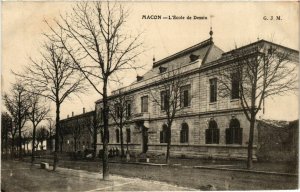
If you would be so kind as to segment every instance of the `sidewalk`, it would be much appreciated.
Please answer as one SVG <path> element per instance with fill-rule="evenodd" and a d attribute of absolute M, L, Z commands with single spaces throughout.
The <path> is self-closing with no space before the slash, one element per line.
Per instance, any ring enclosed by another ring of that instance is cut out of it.
<path fill-rule="evenodd" d="M 135 178 L 129 178 L 111 174 L 109 180 L 105 181 L 100 178 L 102 178 L 100 173 L 90 172 L 82 170 L 77 170 L 58 167 L 54 173 L 51 166 L 48 170 L 40 168 L 39 163 L 32 166 L 28 163 L 13 161 L 6 161 L 2 163 L 1 171 L 2 175 L 1 180 L 1 188 L 6 191 L 90 191 L 88 192 L 96 191 L 185 191 L 194 190 L 190 188 L 186 188 L 161 182 L 154 181 Z"/>
<path fill-rule="evenodd" d="M 102 173 L 88 172 L 89 171 L 71 169 L 58 167 L 56 171 L 58 174 L 72 178 L 75 180 L 79 179 L 79 181 L 94 182 L 98 183 L 95 189 L 89 190 L 87 191 L 144 191 L 187 191 L 194 190 L 196 189 L 187 188 L 173 185 L 162 182 L 147 180 L 136 178 L 129 178 L 111 174 L 108 181 L 102 180 Z M 48 171 L 51 171 L 53 167 L 50 166 Z"/>
<path fill-rule="evenodd" d="M 75 191 L 119 190 L 126 190 L 151 191 L 160 190 L 177 191 L 197 189 L 206 190 L 213 188 L 217 190 L 239 190 L 294 189 L 298 188 L 298 176 L 290 176 L 278 174 L 267 174 L 239 171 L 212 169 L 198 169 L 194 167 L 174 166 L 140 165 L 129 163 L 110 163 L 111 182 L 102 181 L 100 172 L 102 169 L 101 163 L 97 162 L 60 161 L 57 171 L 48 171 L 35 167 L 29 171 L 20 171 L 22 175 L 18 178 L 25 185 L 29 185 L 32 190 L 32 181 L 37 181 L 35 191 L 39 191 L 53 185 L 57 187 L 57 191 Z M 6 175 L 10 171 L 6 169 L 2 178 L 3 180 L 7 179 L 10 186 L 20 185 L 20 182 L 15 182 Z M 23 186 L 17 190 L 8 190 L 11 191 L 26 191 Z M 19 168 L 28 168 L 29 163 L 23 163 L 27 165 Z M 40 177 L 47 178 L 47 180 L 41 180 Z M 185 188 L 177 186 L 184 186 Z"/>

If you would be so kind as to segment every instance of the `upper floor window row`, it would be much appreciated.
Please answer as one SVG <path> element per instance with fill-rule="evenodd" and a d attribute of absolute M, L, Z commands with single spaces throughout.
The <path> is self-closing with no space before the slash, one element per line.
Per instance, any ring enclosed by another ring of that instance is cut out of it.
<path fill-rule="evenodd" d="M 161 105 L 161 110 L 167 110 L 169 106 L 169 102 L 170 92 L 169 90 L 164 90 L 166 91 L 161 91 L 161 100 L 160 107 Z"/>
<path fill-rule="evenodd" d="M 191 85 L 184 85 L 186 86 L 182 86 L 180 89 L 180 107 L 187 107 L 191 105 Z"/>
<path fill-rule="evenodd" d="M 141 98 L 141 111 L 142 113 L 147 112 L 148 112 L 148 96 L 144 96 L 142 97 Z"/>
<path fill-rule="evenodd" d="M 214 78 L 209 80 L 210 88 L 210 102 L 216 102 L 217 100 L 217 78 Z"/>
<path fill-rule="evenodd" d="M 236 73 L 232 73 L 231 76 L 231 99 L 238 99 L 240 96 L 240 76 L 238 72 L 234 72 Z"/>
<path fill-rule="evenodd" d="M 230 91 L 231 98 L 232 99 L 238 99 L 240 96 L 240 81 L 238 73 L 235 73 L 231 74 L 231 89 L 227 91 Z M 209 101 L 212 102 L 216 102 L 217 100 L 218 89 L 218 85 L 217 78 L 213 78 L 209 80 Z M 228 86 L 229 88 L 230 86 L 230 85 Z"/>

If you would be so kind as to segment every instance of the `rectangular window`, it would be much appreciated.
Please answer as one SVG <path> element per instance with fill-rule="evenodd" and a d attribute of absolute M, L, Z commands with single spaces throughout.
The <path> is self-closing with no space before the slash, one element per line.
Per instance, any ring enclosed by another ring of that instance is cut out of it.
<path fill-rule="evenodd" d="M 239 85 L 240 87 L 239 75 L 238 73 L 234 73 L 232 74 L 231 75 L 231 99 L 238 99 L 239 97 Z"/>
<path fill-rule="evenodd" d="M 170 93 L 169 95 L 169 90 L 165 91 L 161 91 L 161 110 L 167 110 L 169 103 L 169 99 Z"/>
<path fill-rule="evenodd" d="M 126 129 L 126 134 L 127 138 L 126 136 L 126 142 L 129 143 L 131 142 L 131 130 L 130 129 Z"/>
<path fill-rule="evenodd" d="M 121 106 L 120 108 L 119 104 L 115 104 L 115 116 L 116 118 L 120 118 L 121 112 Z"/>
<path fill-rule="evenodd" d="M 142 97 L 141 98 L 141 112 L 143 113 L 144 112 L 148 112 L 148 96 L 144 96 Z"/>
<path fill-rule="evenodd" d="M 180 88 L 180 106 L 182 107 L 186 107 L 190 106 L 191 102 L 191 85 L 187 85 Z"/>
<path fill-rule="evenodd" d="M 131 101 L 126 101 L 126 117 L 130 117 L 131 115 Z"/>
<path fill-rule="evenodd" d="M 217 80 L 218 79 L 214 78 L 209 80 L 210 84 L 210 102 L 216 102 L 217 100 Z"/>

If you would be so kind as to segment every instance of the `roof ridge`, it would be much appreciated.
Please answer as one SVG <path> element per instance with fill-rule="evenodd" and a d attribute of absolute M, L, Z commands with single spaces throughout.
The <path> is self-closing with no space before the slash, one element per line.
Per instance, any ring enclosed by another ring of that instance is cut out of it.
<path fill-rule="evenodd" d="M 175 53 L 168 56 L 153 63 L 153 68 L 165 63 L 168 62 L 168 61 L 180 56 L 181 55 L 187 52 L 192 50 L 206 45 L 213 44 L 213 42 L 211 38 L 210 38 L 208 39 L 207 39 L 197 44 L 191 46 Z"/>

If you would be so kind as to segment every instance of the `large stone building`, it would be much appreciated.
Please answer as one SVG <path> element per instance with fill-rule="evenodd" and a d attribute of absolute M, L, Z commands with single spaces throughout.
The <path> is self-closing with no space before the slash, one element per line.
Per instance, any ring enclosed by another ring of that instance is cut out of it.
<path fill-rule="evenodd" d="M 171 156 L 200 157 L 215 158 L 238 159 L 243 159 L 247 157 L 247 149 L 249 134 L 249 123 L 244 114 L 240 103 L 238 94 L 234 89 L 228 97 L 220 97 L 218 93 L 218 74 L 216 70 L 232 63 L 234 59 L 233 52 L 237 50 L 250 54 L 253 48 L 262 48 L 266 46 L 276 46 L 273 43 L 262 40 L 256 42 L 228 52 L 222 51 L 219 47 L 214 44 L 212 37 L 204 41 L 158 61 L 154 61 L 152 69 L 147 72 L 142 76 L 138 76 L 136 81 L 129 85 L 120 89 L 113 91 L 109 98 L 112 101 L 121 96 L 125 96 L 127 109 L 127 114 L 128 118 L 123 130 L 124 134 L 123 136 L 125 144 L 131 152 L 153 154 L 161 155 L 166 153 L 166 127 L 167 119 L 165 110 L 153 100 L 163 100 L 163 85 L 167 80 L 163 79 L 162 75 L 175 70 L 181 71 L 173 76 L 188 77 L 186 82 L 180 88 L 180 109 L 176 114 L 172 127 L 171 148 Z M 120 129 L 110 117 L 109 122 L 109 148 L 120 148 Z M 96 102 L 96 112 L 97 116 L 101 116 L 102 108 L 102 99 Z M 254 160 L 256 157 L 257 130 L 254 131 Z M 282 48 L 292 50 L 282 46 L 276 45 Z M 102 148 L 99 142 L 98 149 Z M 291 51 L 297 55 L 296 50 Z"/>

